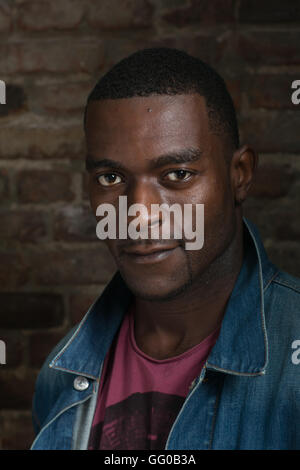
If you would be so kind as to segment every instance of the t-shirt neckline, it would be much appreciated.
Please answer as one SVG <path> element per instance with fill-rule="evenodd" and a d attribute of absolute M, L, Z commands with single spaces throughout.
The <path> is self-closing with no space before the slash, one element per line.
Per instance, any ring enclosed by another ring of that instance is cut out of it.
<path fill-rule="evenodd" d="M 129 333 L 131 345 L 134 351 L 140 356 L 146 360 L 155 363 L 160 364 L 164 364 L 179 361 L 184 359 L 188 357 L 193 354 L 197 353 L 199 349 L 205 348 L 206 345 L 210 343 L 213 337 L 219 333 L 220 325 L 211 333 L 207 336 L 199 343 L 180 354 L 173 357 L 162 359 L 157 359 L 150 356 L 145 353 L 137 346 L 134 333 L 134 316 L 132 307 L 130 308 L 128 313 L 129 329 Z"/>

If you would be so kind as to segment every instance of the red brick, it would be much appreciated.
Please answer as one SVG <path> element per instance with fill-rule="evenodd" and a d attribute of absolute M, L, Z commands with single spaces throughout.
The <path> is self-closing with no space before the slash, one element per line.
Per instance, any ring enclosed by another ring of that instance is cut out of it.
<path fill-rule="evenodd" d="M 300 260 L 299 243 L 283 242 L 273 241 L 272 245 L 268 245 L 266 250 L 272 262 L 281 269 L 296 277 L 300 277 Z"/>
<path fill-rule="evenodd" d="M 34 268 L 36 282 L 42 285 L 74 285 L 103 284 L 110 280 L 116 269 L 113 260 L 107 250 L 103 243 L 99 239 L 97 248 L 87 248 L 68 250 L 58 249 L 44 253 L 36 254 L 32 260 Z M 51 260 L 45 264 L 45 259 Z"/>
<path fill-rule="evenodd" d="M 178 36 L 175 43 L 177 48 L 182 49 L 186 51 L 190 54 L 198 58 L 203 61 L 205 61 L 212 65 L 216 65 L 221 60 L 223 52 L 223 45 L 222 41 L 217 43 L 214 36 L 204 36 L 199 34 L 193 35 L 188 35 L 183 36 Z"/>
<path fill-rule="evenodd" d="M 25 110 L 25 103 L 26 99 L 25 94 L 23 88 L 17 85 L 10 84 L 6 84 L 6 104 L 1 104 L 0 109 L 0 117 L 9 115 L 13 113 L 19 112 Z"/>
<path fill-rule="evenodd" d="M 114 31 L 112 30 L 132 29 L 147 28 L 152 27 L 153 7 L 148 0 L 124 0 L 121 2 L 118 0 L 103 0 L 100 2 L 96 2 L 91 0 L 89 4 L 88 15 L 88 21 L 91 26 L 105 30 Z"/>
<path fill-rule="evenodd" d="M 88 96 L 94 85 L 95 84 L 90 82 L 68 83 L 63 82 L 59 84 L 47 84 L 43 86 L 33 88 L 31 98 L 36 106 L 48 112 L 60 112 L 64 111 L 68 112 L 73 111 L 71 112 L 79 111 L 83 114 L 87 99 Z"/>
<path fill-rule="evenodd" d="M 66 331 L 62 331 L 61 333 L 53 332 L 46 332 L 32 333 L 29 338 L 29 362 L 32 367 L 40 369 L 43 364 L 45 360 L 52 350 L 58 343 L 63 337 L 66 333 Z"/>
<path fill-rule="evenodd" d="M 221 2 L 201 0 L 191 0 L 189 5 L 179 8 L 174 9 L 174 10 L 163 15 L 163 19 L 167 22 L 178 27 L 184 27 L 194 23 L 209 24 L 230 23 L 234 22 L 234 4 L 233 0 L 226 0 Z"/>
<path fill-rule="evenodd" d="M 112 34 L 108 42 L 107 40 L 105 58 L 102 69 L 104 73 L 109 70 L 113 66 L 122 59 L 126 57 L 140 49 L 153 46 L 152 40 L 148 41 L 145 34 L 143 37 L 135 38 L 128 35 L 124 36 L 121 40 L 113 35 Z"/>
<path fill-rule="evenodd" d="M 51 2 L 44 0 L 40 1 L 26 1 L 22 4 L 18 6 L 17 13 L 17 24 L 20 29 L 31 31 L 45 31 L 50 29 L 59 30 L 67 30 L 77 28 L 82 19 L 84 11 L 84 2 L 77 0 L 64 0 L 63 2 L 59 0 L 51 0 Z"/>
<path fill-rule="evenodd" d="M 228 91 L 230 94 L 234 103 L 235 109 L 238 110 L 241 108 L 242 102 L 241 103 L 242 98 L 241 94 L 242 92 L 241 83 L 241 79 L 237 78 L 233 78 L 229 79 L 230 78 L 226 79 L 225 80 L 225 81 Z"/>
<path fill-rule="evenodd" d="M 256 108 L 260 107 L 268 109 L 287 109 L 285 108 L 295 109 L 295 105 L 292 103 L 291 96 L 294 90 L 291 87 L 292 82 L 298 78 L 298 76 L 292 75 L 260 75 L 256 76 L 249 76 L 247 90 L 247 97 L 251 107 Z"/>
<path fill-rule="evenodd" d="M 56 211 L 54 221 L 54 240 L 77 241 L 97 241 L 96 230 L 96 219 L 90 207 L 78 206 L 66 206 Z"/>
<path fill-rule="evenodd" d="M 0 44 L 0 54 L 2 58 L 1 71 L 4 74 L 29 73 L 47 72 L 52 73 L 61 73 L 84 72 L 91 73 L 99 70 L 103 63 L 103 46 L 101 40 L 93 40 L 85 38 L 65 38 L 64 40 L 60 39 L 45 39 L 35 40 L 31 39 L 26 41 L 6 44 Z"/>
<path fill-rule="evenodd" d="M 0 283 L 1 289 L 6 288 L 17 287 L 22 286 L 27 283 L 30 277 L 30 267 L 25 259 L 23 253 L 18 255 L 15 251 L 11 252 L 9 251 L 3 252 L 3 250 L 0 254 Z"/>
<path fill-rule="evenodd" d="M 300 207 L 296 200 L 284 198 L 280 200 L 278 199 L 274 200 L 270 198 L 264 200 L 257 198 L 249 198 L 243 205 L 243 214 L 258 227 L 261 237 L 265 244 L 265 248 L 269 249 L 270 244 L 273 248 L 271 250 L 271 255 L 277 257 L 276 248 L 276 243 L 281 247 L 284 245 L 294 251 L 295 257 L 295 265 L 297 271 L 299 276 L 300 264 L 299 250 L 297 244 L 299 243 L 300 233 L 299 223 L 300 217 Z M 283 254 L 279 254 L 277 259 L 284 267 L 285 262 Z M 292 257 L 288 261 L 289 265 L 292 264 Z M 285 269 L 289 268 L 286 263 Z M 281 252 L 284 253 L 285 249 Z"/>
<path fill-rule="evenodd" d="M 271 207 L 274 201 L 272 198 L 264 199 L 262 203 L 262 199 L 254 197 L 248 197 L 243 204 L 243 215 L 255 224 L 258 228 L 261 236 L 264 241 L 273 237 L 274 219 L 275 215 Z M 282 201 L 276 200 L 277 205 Z"/>
<path fill-rule="evenodd" d="M 72 201 L 75 196 L 71 188 L 72 182 L 72 175 L 69 173 L 61 171 L 33 170 L 22 170 L 17 177 L 17 188 L 19 201 L 23 203 L 49 203 L 59 201 Z"/>
<path fill-rule="evenodd" d="M 19 71 L 19 45 L 17 44 L 8 43 L 4 42 L 1 42 L 0 45 L 1 67 L 1 73 L 6 75 L 9 74 L 13 74 Z"/>
<path fill-rule="evenodd" d="M 94 294 L 71 294 L 69 303 L 70 307 L 70 312 L 71 324 L 74 325 L 79 322 L 80 322 L 91 306 L 102 292 L 104 287 L 98 289 L 98 292 Z"/>
<path fill-rule="evenodd" d="M 7 33 L 11 30 L 12 26 L 12 22 L 11 18 L 12 16 L 12 12 L 11 7 L 8 2 L 4 0 L 5 1 L 2 0 L 0 7 L 0 33 Z"/>
<path fill-rule="evenodd" d="M 300 31 L 258 31 L 241 33 L 238 38 L 237 45 L 238 54 L 240 54 L 241 60 L 245 60 L 252 64 L 267 65 L 300 65 L 300 50 L 299 46 L 300 40 Z"/>
<path fill-rule="evenodd" d="M 20 158 L 41 159 L 48 158 L 53 159 L 66 158 L 75 159 L 82 158 L 85 146 L 84 141 L 83 125 L 62 125 L 55 127 L 51 125 L 41 127 L 37 126 L 30 126 L 29 122 L 28 125 L 7 127 L 3 126 L 0 127 L 0 158 Z"/>
<path fill-rule="evenodd" d="M 264 0 L 263 2 L 260 0 L 244 0 L 239 3 L 239 21 L 245 23 L 254 23 L 258 24 L 267 23 L 291 23 L 300 21 L 300 5 L 298 0 L 291 0 L 287 3 L 282 2 L 282 0 Z"/>
<path fill-rule="evenodd" d="M 149 37 L 145 36 L 141 38 L 129 38 L 131 37 L 122 38 L 122 42 L 113 36 L 107 43 L 105 58 L 103 69 L 105 71 L 109 70 L 112 66 L 122 59 L 142 48 L 163 47 L 177 48 L 187 51 L 188 53 L 205 61 L 212 65 L 219 66 L 224 53 L 224 46 L 227 47 L 227 40 L 220 39 L 217 43 L 215 35 L 206 35 L 195 32 L 191 33 L 187 32 L 179 35 L 170 35 L 160 38 L 156 38 L 155 36 Z"/>
<path fill-rule="evenodd" d="M 266 165 L 258 166 L 256 174 L 254 179 L 252 188 L 250 189 L 249 196 L 260 197 L 276 198 L 285 196 L 289 191 L 294 180 L 294 176 L 291 169 L 289 165 L 285 165 L 277 166 L 264 164 Z"/>
<path fill-rule="evenodd" d="M 277 213 L 277 217 L 273 219 L 273 230 L 275 238 L 281 241 L 293 241 L 298 243 L 300 238 L 300 228 L 299 224 L 300 216 L 300 209 L 299 204 L 300 203 L 296 202 L 291 204 L 287 207 L 283 207 L 279 209 Z"/>
<path fill-rule="evenodd" d="M 34 392 L 34 386 L 37 374 L 36 372 L 27 371 L 25 375 L 21 377 L 11 371 L 5 371 L 0 374 L 0 395 L 1 409 L 14 410 L 20 409 L 29 410 L 31 409 L 32 400 Z"/>
<path fill-rule="evenodd" d="M 17 240 L 23 242 L 37 242 L 43 240 L 46 235 L 46 225 L 43 214 L 39 212 L 15 210 L 2 210 L 0 213 L 1 222 L 0 229 L 0 238 L 7 240 Z"/>
<path fill-rule="evenodd" d="M 0 202 L 3 203 L 9 200 L 9 178 L 7 170 L 3 169 L 0 169 Z"/>
<path fill-rule="evenodd" d="M 285 110 L 287 111 L 268 111 L 252 113 L 247 117 L 241 117 L 240 120 L 241 141 L 247 142 L 255 147 L 260 152 L 278 152 L 295 153 L 300 152 L 300 141 L 298 135 L 298 131 L 300 127 L 300 114 L 297 110 L 293 111 Z"/>
<path fill-rule="evenodd" d="M 298 202 L 284 198 L 280 200 L 277 199 L 275 204 L 272 198 L 262 200 L 257 198 L 249 198 L 243 206 L 243 212 L 246 217 L 256 224 L 262 237 L 269 255 L 275 260 L 281 264 L 283 269 L 289 270 L 290 266 L 293 272 L 300 274 L 300 261 L 298 245 L 300 236 L 299 219 L 300 221 L 300 208 Z M 288 256 L 287 260 L 283 259 L 287 248 Z M 277 254 L 276 247 L 278 243 L 279 250 Z M 294 265 L 292 254 L 294 249 Z"/>
<path fill-rule="evenodd" d="M 58 294 L 22 293 L 18 292 L 12 293 L 5 293 L 0 293 L 1 305 L 1 327 L 7 329 L 25 329 L 48 328 L 60 326 L 62 324 L 64 315 L 62 297 Z"/>
<path fill-rule="evenodd" d="M 164 37 L 163 39 L 153 40 L 146 47 L 168 47 L 175 48 L 186 51 L 188 53 L 198 58 L 203 61 L 208 62 L 211 66 L 216 66 L 218 70 L 224 53 L 224 43 L 227 48 L 227 41 L 221 40 L 217 42 L 215 36 L 196 33 L 187 33 L 179 35 Z"/>
<path fill-rule="evenodd" d="M 16 414 L 12 412 L 5 413 L 4 424 L 2 428 L 2 450 L 29 450 L 34 439 L 34 433 L 32 423 L 32 416 L 30 411 L 26 412 Z"/>
<path fill-rule="evenodd" d="M 89 174 L 86 172 L 82 174 L 82 196 L 83 200 L 89 200 L 89 190 L 88 188 Z"/>

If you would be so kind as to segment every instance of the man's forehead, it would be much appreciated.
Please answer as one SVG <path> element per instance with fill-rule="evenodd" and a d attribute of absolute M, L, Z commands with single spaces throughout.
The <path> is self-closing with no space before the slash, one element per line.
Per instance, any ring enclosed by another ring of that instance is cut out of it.
<path fill-rule="evenodd" d="M 188 95 L 159 95 L 147 97 L 140 97 L 112 100 L 102 100 L 90 102 L 88 106 L 86 131 L 87 145 L 87 158 L 90 168 L 98 167 L 101 161 L 106 160 L 105 166 L 108 166 L 107 161 L 116 161 L 119 166 L 130 166 L 138 171 L 138 167 L 146 165 L 150 167 L 153 162 L 161 156 L 166 157 L 171 155 L 174 162 L 174 156 L 182 158 L 182 154 L 188 149 L 196 150 L 197 154 L 202 156 L 199 163 L 219 153 L 225 142 L 211 132 L 204 98 L 198 94 Z M 189 157 L 186 161 L 193 161 Z"/>
<path fill-rule="evenodd" d="M 136 97 L 113 100 L 102 100 L 90 102 L 87 109 L 87 131 L 108 132 L 129 131 L 133 129 L 139 129 L 139 132 L 143 132 L 143 127 L 146 135 L 153 134 L 153 135 L 185 133 L 190 129 L 199 127 L 207 128 L 207 117 L 205 101 L 203 97 L 198 94 L 191 94 L 189 95 L 152 95 L 148 97 Z"/>

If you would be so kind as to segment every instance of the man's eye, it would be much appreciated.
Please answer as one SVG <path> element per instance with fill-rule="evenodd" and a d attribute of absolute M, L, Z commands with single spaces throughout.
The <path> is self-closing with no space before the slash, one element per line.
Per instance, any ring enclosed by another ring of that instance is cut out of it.
<path fill-rule="evenodd" d="M 117 175 L 113 173 L 107 173 L 97 177 L 98 182 L 103 186 L 111 186 L 119 183 L 122 181 L 120 176 Z"/>
<path fill-rule="evenodd" d="M 181 170 L 175 170 L 171 172 L 170 172 L 166 175 L 169 180 L 172 181 L 183 181 L 188 179 L 192 173 L 186 170 L 185 170 L 179 169 Z"/>

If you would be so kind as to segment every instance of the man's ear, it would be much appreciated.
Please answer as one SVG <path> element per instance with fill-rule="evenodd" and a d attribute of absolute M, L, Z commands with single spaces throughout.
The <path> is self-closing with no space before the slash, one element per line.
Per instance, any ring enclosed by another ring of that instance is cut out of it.
<path fill-rule="evenodd" d="M 258 156 L 256 152 L 248 145 L 244 145 L 235 151 L 232 158 L 230 171 L 231 175 L 232 186 L 236 205 L 241 205 L 246 198 L 250 188 L 252 184 L 253 179 L 258 163 Z"/>

